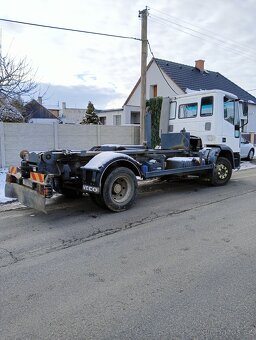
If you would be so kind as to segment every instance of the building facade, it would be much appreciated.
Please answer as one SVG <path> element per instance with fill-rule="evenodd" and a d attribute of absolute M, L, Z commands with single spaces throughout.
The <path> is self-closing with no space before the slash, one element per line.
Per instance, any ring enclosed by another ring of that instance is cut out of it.
<path fill-rule="evenodd" d="M 197 60 L 194 66 L 191 66 L 160 59 L 152 59 L 148 65 L 146 78 L 146 98 L 148 99 L 159 96 L 166 97 L 171 97 L 195 91 L 218 89 L 235 94 L 240 99 L 249 102 L 248 124 L 244 126 L 244 132 L 256 132 L 256 98 L 219 73 L 211 71 L 205 69 L 204 60 Z M 140 120 L 140 100 L 141 84 L 139 79 L 124 104 L 123 109 L 123 118 L 124 124 L 139 124 Z M 246 117 L 243 117 L 245 122 Z"/>

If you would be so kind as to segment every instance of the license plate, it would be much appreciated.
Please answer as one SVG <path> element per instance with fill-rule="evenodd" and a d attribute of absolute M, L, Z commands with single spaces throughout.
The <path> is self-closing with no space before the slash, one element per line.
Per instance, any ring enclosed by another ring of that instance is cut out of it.
<path fill-rule="evenodd" d="M 83 185 L 83 191 L 89 193 L 93 193 L 98 194 L 100 191 L 99 187 L 95 187 L 87 185 Z"/>

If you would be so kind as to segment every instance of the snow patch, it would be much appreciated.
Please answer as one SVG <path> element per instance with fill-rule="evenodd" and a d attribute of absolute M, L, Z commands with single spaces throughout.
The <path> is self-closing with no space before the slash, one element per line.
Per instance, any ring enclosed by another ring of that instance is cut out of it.
<path fill-rule="evenodd" d="M 9 198 L 5 197 L 4 193 L 5 191 L 5 186 L 6 174 L 8 171 L 8 169 L 6 168 L 0 168 L 0 204 L 3 203 L 11 202 L 16 200 L 17 199 Z"/>
<path fill-rule="evenodd" d="M 245 170 L 249 169 L 256 168 L 256 164 L 249 161 L 243 161 L 241 162 L 241 166 L 239 170 L 239 171 L 241 170 Z"/>

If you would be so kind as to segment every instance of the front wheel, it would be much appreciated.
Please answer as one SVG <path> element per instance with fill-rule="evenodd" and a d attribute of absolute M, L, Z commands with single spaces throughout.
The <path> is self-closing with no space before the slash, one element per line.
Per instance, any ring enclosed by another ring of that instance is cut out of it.
<path fill-rule="evenodd" d="M 213 170 L 212 179 L 212 185 L 216 186 L 220 186 L 224 185 L 230 180 L 232 173 L 232 167 L 230 162 L 227 158 L 221 157 L 220 156 L 217 160 L 217 161 Z"/>
<path fill-rule="evenodd" d="M 135 201 L 137 194 L 137 180 L 135 175 L 130 169 L 123 167 L 115 168 L 107 177 L 104 183 L 102 194 L 102 198 L 107 208 L 115 212 L 123 211 L 128 209 L 132 206 Z"/>

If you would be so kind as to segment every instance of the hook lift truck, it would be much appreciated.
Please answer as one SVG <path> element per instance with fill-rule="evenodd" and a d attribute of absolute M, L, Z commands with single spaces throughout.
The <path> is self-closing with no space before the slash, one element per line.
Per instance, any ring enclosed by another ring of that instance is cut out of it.
<path fill-rule="evenodd" d="M 99 206 L 106 207 L 112 211 L 117 212 L 129 209 L 135 201 L 138 188 L 138 179 L 145 180 L 156 178 L 167 178 L 181 176 L 197 176 L 207 179 L 213 186 L 221 186 L 227 184 L 231 177 L 233 169 L 240 167 L 240 127 L 241 118 L 248 117 L 248 103 L 240 101 L 236 96 L 230 93 L 218 90 L 200 91 L 171 98 L 163 98 L 160 121 L 160 131 L 161 145 L 155 149 L 150 148 L 150 143 L 143 145 L 106 145 L 96 146 L 87 151 L 55 150 L 40 152 L 21 151 L 21 167 L 10 167 L 6 177 L 5 196 L 10 197 L 15 197 L 24 205 L 46 212 L 46 200 L 50 198 L 56 193 L 75 198 L 81 196 L 85 193 L 90 195 L 91 199 Z"/>

